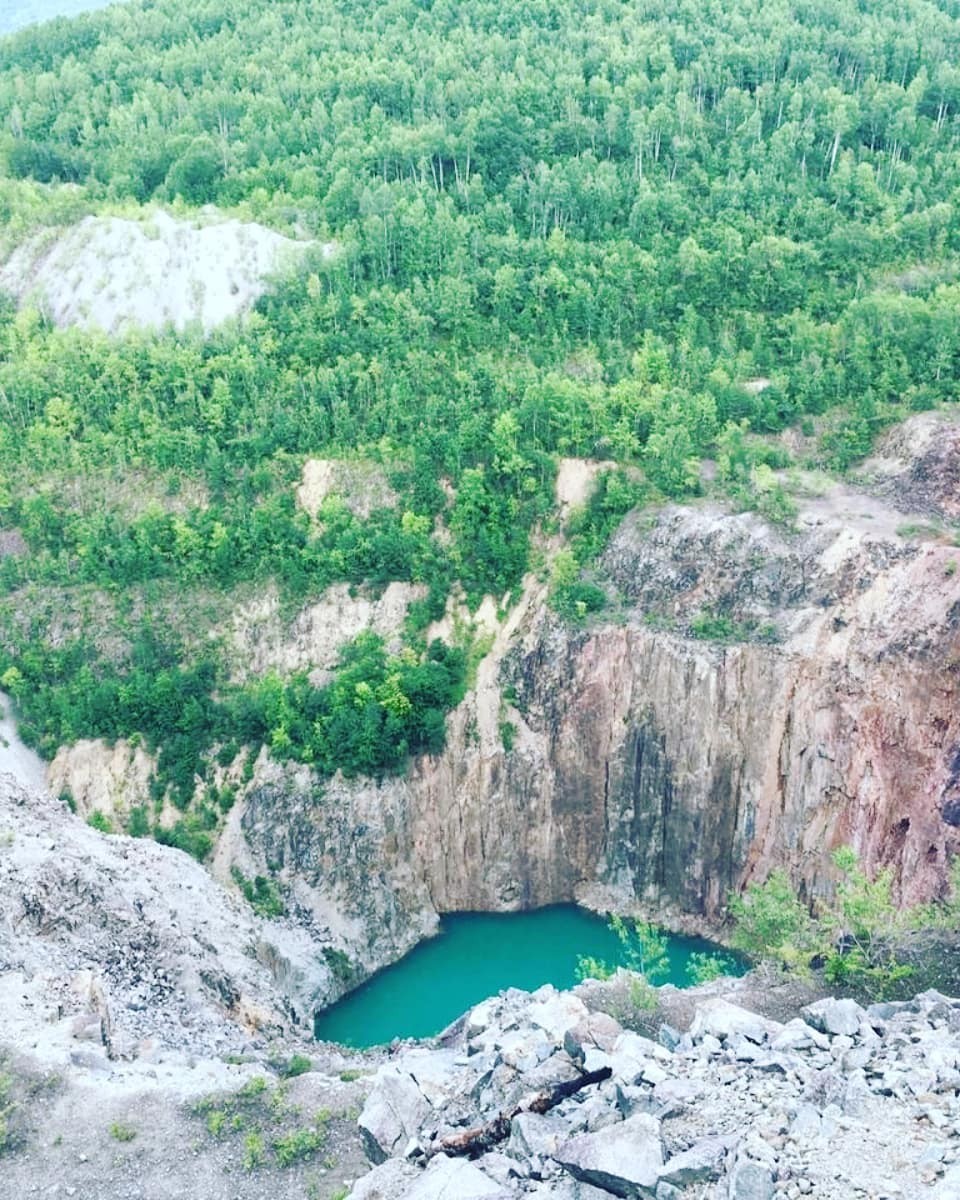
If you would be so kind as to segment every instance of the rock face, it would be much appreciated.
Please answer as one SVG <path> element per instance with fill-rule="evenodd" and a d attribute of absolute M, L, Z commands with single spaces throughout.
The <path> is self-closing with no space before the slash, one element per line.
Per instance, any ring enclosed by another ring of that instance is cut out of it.
<path fill-rule="evenodd" d="M 224 893 L 197 864 L 179 852 L 147 841 L 99 835 L 50 797 L 29 793 L 5 777 L 0 782 L 0 1060 L 9 1123 L 3 1171 L 11 1196 L 64 1188 L 80 1200 L 122 1200 L 135 1184 L 150 1195 L 199 1187 L 199 1194 L 252 1200 L 301 1196 L 303 1176 L 277 1166 L 239 1172 L 240 1134 L 227 1146 L 221 1119 L 230 1106 L 263 1094 L 258 1120 L 289 1120 L 334 1108 L 338 1154 L 330 1186 L 356 1180 L 353 1200 L 608 1200 L 612 1195 L 640 1200 L 844 1200 L 885 1196 L 955 1200 L 960 1172 L 960 1002 L 935 992 L 864 1008 L 850 1000 L 822 999 L 800 1009 L 750 980 L 720 981 L 692 993 L 662 990 L 659 1041 L 625 1028 L 606 1010 L 622 1003 L 617 981 L 585 984 L 575 991 L 506 992 L 477 1005 L 438 1042 L 345 1058 L 333 1049 L 299 1042 L 300 1018 L 337 986 L 323 960 L 324 941 L 306 928 L 256 919 Z M 500 1135 L 467 1162 L 448 1140 L 495 1122 Z M 281 1086 L 275 1076 L 294 1050 L 310 1051 L 312 1071 Z M 360 1141 L 376 1168 L 357 1180 Z M 128 1153 L 118 1144 L 127 1126 L 136 1140 Z"/>
<path fill-rule="evenodd" d="M 681 927 L 710 928 L 730 892 L 782 865 L 804 894 L 827 892 L 834 881 L 830 850 L 852 843 L 868 871 L 889 863 L 902 901 L 924 900 L 943 891 L 949 856 L 960 844 L 960 553 L 947 537 L 919 540 L 905 528 L 918 517 L 950 519 L 953 501 L 942 486 L 944 445 L 960 450 L 960 422 L 926 416 L 901 428 L 871 468 L 870 493 L 838 485 L 802 501 L 794 531 L 710 502 L 631 515 L 613 539 L 602 564 L 620 602 L 619 619 L 581 628 L 560 623 L 545 604 L 545 586 L 531 577 L 478 672 L 477 687 L 448 719 L 448 747 L 441 756 L 416 762 L 405 780 L 312 782 L 302 774 L 265 764 L 238 815 L 256 869 L 274 866 L 306 912 L 341 928 L 360 975 L 397 956 L 433 927 L 439 911 L 521 908 L 568 900 L 617 905 L 641 904 Z M 498 730 L 503 719 L 515 726 L 512 750 L 505 751 Z"/>
<path fill-rule="evenodd" d="M 370 1115 L 391 1109 L 403 1115 L 404 1132 L 387 1160 L 379 1142 L 372 1158 L 381 1165 L 355 1185 L 355 1200 L 414 1200 L 493 1195 L 559 1200 L 768 1200 L 812 1196 L 820 1200 L 853 1200 L 857 1197 L 949 1197 L 960 1165 L 960 1002 L 930 991 L 910 1001 L 861 1009 L 851 1001 L 828 1001 L 808 1009 L 808 1015 L 829 1026 L 835 1014 L 859 1015 L 854 1033 L 818 1034 L 796 1016 L 785 1026 L 736 1005 L 737 993 L 698 1000 L 691 1025 L 672 1049 L 628 1031 L 618 1031 L 608 1054 L 593 1047 L 596 1062 L 605 1062 L 612 1076 L 561 1101 L 544 1116 L 524 1111 L 536 1095 L 585 1067 L 584 1053 L 571 1055 L 560 1037 L 546 1034 L 537 1013 L 569 1004 L 570 996 L 545 988 L 532 995 L 512 990 L 482 1005 L 457 1026 L 462 1030 L 453 1046 L 405 1053 L 376 1075 L 360 1124 L 369 1126 Z M 513 1114 L 508 1137 L 485 1147 L 471 1163 L 451 1156 L 450 1139 Z M 544 1056 L 536 1071 L 512 1064 Z M 605 1016 L 603 1030 L 613 1036 L 615 1022 Z M 402 1104 L 395 1103 L 399 1079 L 404 1080 Z M 796 1038 L 800 1026 L 811 1036 Z"/>
<path fill-rule="evenodd" d="M 903 902 L 926 900 L 943 892 L 949 858 L 960 846 L 960 552 L 947 536 L 914 537 L 917 523 L 954 520 L 957 510 L 955 463 L 960 460 L 960 421 L 926 413 L 895 430 L 864 469 L 858 490 L 835 484 L 801 501 L 794 530 L 708 502 L 627 517 L 602 562 L 617 615 L 584 627 L 562 623 L 547 606 L 547 584 L 531 576 L 510 603 L 485 602 L 477 616 L 494 638 L 468 697 L 448 718 L 446 752 L 414 763 L 404 779 L 317 781 L 305 768 L 279 766 L 261 753 L 251 784 L 232 810 L 213 867 L 224 882 L 231 866 L 277 879 L 292 916 L 335 946 L 333 993 L 342 992 L 431 934 L 444 911 L 516 909 L 572 900 L 603 907 L 642 907 L 680 928 L 711 930 L 730 892 L 783 866 L 803 895 L 823 894 L 833 886 L 832 848 L 852 843 L 868 871 L 890 864 Z M 286 626 L 272 597 L 239 616 L 233 638 L 237 659 L 262 669 L 308 667 L 322 677 L 343 637 L 367 627 L 386 633 L 399 625 L 414 590 L 398 583 L 375 602 L 334 590 Z M 83 812 L 137 802 L 146 794 L 149 765 L 141 750 L 85 744 L 60 753 L 49 776 L 57 788 L 69 785 Z M 301 481 L 304 505 L 355 485 L 334 463 L 317 460 Z M 580 496 L 600 463 L 561 470 L 558 505 Z M 500 733 L 505 721 L 514 728 L 509 752 Z"/>
<path fill-rule="evenodd" d="M 872 492 L 892 499 L 899 507 L 919 517 L 956 521 L 960 516 L 960 424 L 945 412 L 920 413 L 891 430 L 882 441 L 876 454 L 865 462 L 858 472 L 858 480 Z"/>
<path fill-rule="evenodd" d="M 910 546 L 891 535 L 827 523 L 796 535 L 781 535 L 753 515 L 733 516 L 710 507 L 667 510 L 649 532 L 628 521 L 607 552 L 607 567 L 633 609 L 624 625 L 575 637 L 546 623 L 508 665 L 528 726 L 549 740 L 549 767 L 569 857 L 581 871 L 656 906 L 712 915 L 732 889 L 782 863 L 807 890 L 829 886 L 828 850 L 847 841 L 855 846 L 869 869 L 892 863 L 910 901 L 936 892 L 957 831 L 945 817 L 960 736 L 960 683 L 954 663 L 960 647 L 960 591 L 949 570 L 955 551 L 947 545 Z M 681 636 L 703 626 L 703 614 L 759 632 L 736 646 Z M 672 624 L 676 634 L 643 626 L 651 617 Z"/>
<path fill-rule="evenodd" d="M 411 1137 L 415 1135 L 430 1111 L 431 1105 L 419 1088 L 411 1073 L 395 1067 L 383 1067 L 378 1074 L 376 1087 L 369 1098 L 359 1119 L 359 1126 L 367 1153 L 373 1163 L 381 1163 L 390 1157 L 403 1152 Z"/>

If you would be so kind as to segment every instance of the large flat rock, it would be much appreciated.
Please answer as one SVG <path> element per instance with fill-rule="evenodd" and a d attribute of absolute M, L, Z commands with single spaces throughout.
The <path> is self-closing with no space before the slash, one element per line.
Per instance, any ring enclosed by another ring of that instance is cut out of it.
<path fill-rule="evenodd" d="M 618 1124 L 570 1139 L 553 1157 L 577 1179 L 606 1190 L 627 1200 L 650 1200 L 654 1197 L 663 1162 L 659 1121 L 646 1114 L 638 1114 Z"/>

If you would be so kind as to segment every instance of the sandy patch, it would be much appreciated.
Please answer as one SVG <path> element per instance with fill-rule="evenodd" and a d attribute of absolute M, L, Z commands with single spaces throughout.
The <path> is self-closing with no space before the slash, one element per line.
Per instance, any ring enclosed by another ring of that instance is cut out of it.
<path fill-rule="evenodd" d="M 611 460 L 593 460 L 578 458 L 564 458 L 559 461 L 555 485 L 555 495 L 561 518 L 566 518 L 571 510 L 586 503 L 594 487 L 597 478 L 602 472 L 617 469 L 617 463 Z"/>
<path fill-rule="evenodd" d="M 69 792 L 74 801 L 78 816 L 85 817 L 96 811 L 102 813 L 122 827 L 131 807 L 146 805 L 150 798 L 150 781 L 155 765 L 153 758 L 142 747 L 121 739 L 111 745 L 100 739 L 79 741 L 70 746 L 61 747 L 50 764 L 47 773 L 51 794 Z"/>
<path fill-rule="evenodd" d="M 331 495 L 339 496 L 349 510 L 361 519 L 367 519 L 375 509 L 395 507 L 398 499 L 387 478 L 386 470 L 378 463 L 329 459 L 310 459 L 305 462 L 300 482 L 296 490 L 297 501 L 311 517 L 315 517 L 324 501 Z"/>
<path fill-rule="evenodd" d="M 270 590 L 237 609 L 233 618 L 230 636 L 235 678 L 239 681 L 273 671 L 283 674 L 309 669 L 315 684 L 322 685 L 328 673 L 336 666 L 342 646 L 362 632 L 371 631 L 385 638 L 392 650 L 391 641 L 399 638 L 409 603 L 426 595 L 426 586 L 394 581 L 377 598 L 351 594 L 348 584 L 339 584 L 329 587 L 319 601 L 306 607 L 289 623 L 282 620 L 278 593 Z"/>

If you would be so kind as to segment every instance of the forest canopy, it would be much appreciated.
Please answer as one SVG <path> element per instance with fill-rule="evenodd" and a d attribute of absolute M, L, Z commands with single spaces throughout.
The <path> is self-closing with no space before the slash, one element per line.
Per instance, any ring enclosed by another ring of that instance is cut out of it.
<path fill-rule="evenodd" d="M 62 329 L 0 297 L 0 499 L 4 526 L 23 537 L 27 552 L 0 559 L 5 668 L 16 668 L 26 728 L 44 748 L 103 729 L 165 741 L 148 699 L 123 708 L 171 613 L 189 608 L 215 626 L 237 591 L 274 581 L 289 604 L 304 604 L 334 581 L 378 589 L 397 579 L 425 585 L 426 597 L 410 616 L 403 662 L 367 647 L 359 657 L 374 697 L 389 676 L 432 671 L 427 718 L 385 735 L 392 751 L 343 753 L 302 718 L 336 704 L 336 684 L 322 701 L 299 679 L 223 697 L 224 665 L 215 644 L 175 628 L 162 651 L 169 685 L 196 701 L 177 750 L 181 795 L 231 733 L 229 711 L 251 737 L 330 769 L 399 769 L 405 756 L 442 742 L 442 713 L 462 693 L 464 664 L 427 647 L 423 634 L 458 585 L 471 603 L 515 589 L 529 563 L 531 530 L 551 518 L 556 459 L 569 455 L 609 460 L 628 472 L 604 483 L 565 584 L 568 614 L 603 603 L 577 576 L 629 505 L 701 490 L 700 459 L 717 459 L 722 480 L 748 486 L 753 467 L 783 465 L 771 437 L 792 424 L 814 439 L 820 466 L 842 471 L 869 449 L 878 430 L 908 412 L 955 399 L 960 358 L 960 2 L 859 2 L 543 0 L 367 3 L 302 0 L 138 0 L 0 40 L 0 258 L 29 233 L 92 213 L 132 214 L 160 204 L 184 213 L 206 205 L 338 248 L 279 284 L 248 319 L 213 333 L 101 335 Z M 399 503 L 362 518 L 334 505 L 318 528 L 296 506 L 293 487 L 306 457 L 376 459 L 389 473 Z M 110 720 L 66 701 L 92 677 L 114 697 Z M 156 499 L 132 506 L 122 484 Z"/>

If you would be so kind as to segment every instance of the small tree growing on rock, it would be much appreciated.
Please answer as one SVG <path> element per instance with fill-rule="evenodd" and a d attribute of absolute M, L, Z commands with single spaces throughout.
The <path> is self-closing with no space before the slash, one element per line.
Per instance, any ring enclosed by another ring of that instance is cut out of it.
<path fill-rule="evenodd" d="M 664 981 L 669 971 L 666 935 L 655 926 L 639 919 L 627 919 L 614 914 L 609 918 L 609 925 L 620 941 L 622 962 L 612 966 L 602 960 L 589 956 L 578 957 L 577 975 L 582 980 L 589 978 L 603 980 L 610 979 L 621 965 L 635 974 L 631 984 L 630 998 L 635 1007 L 649 1011 L 656 1006 L 656 985 Z"/>
<path fill-rule="evenodd" d="M 802 972 L 822 948 L 822 932 L 798 897 L 785 871 L 777 868 L 763 883 L 751 883 L 743 895 L 730 895 L 729 910 L 735 922 L 735 930 L 731 940 L 734 947 L 755 960 L 773 962 L 790 971 Z"/>

